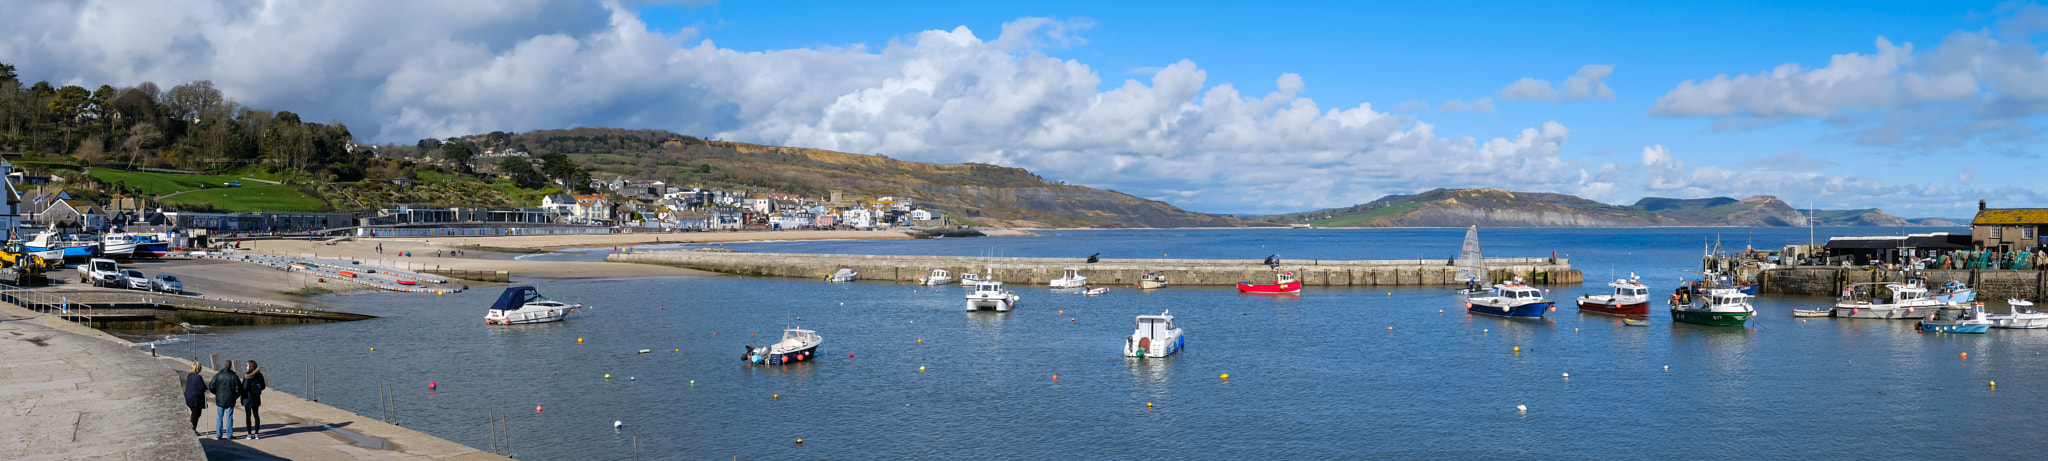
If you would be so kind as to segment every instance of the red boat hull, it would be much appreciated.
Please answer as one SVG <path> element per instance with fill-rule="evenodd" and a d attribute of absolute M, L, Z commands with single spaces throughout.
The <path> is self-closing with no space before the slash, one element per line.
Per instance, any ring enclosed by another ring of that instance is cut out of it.
<path fill-rule="evenodd" d="M 1299 293 L 1302 285 L 1300 281 L 1293 281 L 1283 284 L 1253 284 L 1246 282 L 1239 282 L 1238 289 L 1243 293 Z"/>
<path fill-rule="evenodd" d="M 1631 304 L 1611 305 L 1592 302 L 1583 299 L 1578 302 L 1580 310 L 1598 313 L 1629 316 L 1649 316 L 1648 302 Z"/>

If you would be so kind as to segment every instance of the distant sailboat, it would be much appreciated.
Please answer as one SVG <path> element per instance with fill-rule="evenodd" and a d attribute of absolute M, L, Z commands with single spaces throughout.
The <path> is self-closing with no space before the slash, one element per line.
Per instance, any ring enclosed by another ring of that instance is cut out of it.
<path fill-rule="evenodd" d="M 1460 292 L 1464 294 L 1471 295 L 1487 292 L 1492 283 L 1481 252 L 1476 226 L 1470 226 L 1464 239 L 1461 253 L 1456 263 L 1458 280 L 1467 281 L 1467 288 Z"/>

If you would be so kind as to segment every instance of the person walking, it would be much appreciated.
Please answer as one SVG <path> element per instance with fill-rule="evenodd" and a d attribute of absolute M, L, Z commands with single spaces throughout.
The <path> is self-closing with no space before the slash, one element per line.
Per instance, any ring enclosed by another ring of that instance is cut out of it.
<path fill-rule="evenodd" d="M 190 424 L 195 435 L 201 435 L 197 430 L 197 424 L 206 405 L 205 400 L 205 395 L 207 391 L 207 383 L 201 374 L 202 368 L 199 363 L 193 362 L 188 373 L 184 379 L 184 397 L 186 406 L 190 409 Z"/>
<path fill-rule="evenodd" d="M 254 360 L 247 360 L 240 398 L 245 418 L 245 438 L 252 440 L 260 438 L 260 420 L 258 408 L 261 404 L 260 395 L 268 387 L 263 371 Z"/>
<path fill-rule="evenodd" d="M 232 438 L 234 409 L 241 386 L 241 380 L 234 370 L 233 362 L 231 361 L 214 376 L 210 387 L 215 399 L 215 404 L 217 408 L 217 421 L 216 440 L 226 440 Z"/>

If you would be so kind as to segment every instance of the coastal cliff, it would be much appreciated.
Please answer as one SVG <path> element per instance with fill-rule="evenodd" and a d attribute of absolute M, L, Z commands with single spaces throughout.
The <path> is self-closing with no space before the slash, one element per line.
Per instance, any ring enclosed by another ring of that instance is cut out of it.
<path fill-rule="evenodd" d="M 1323 227 L 1589 227 L 1698 226 L 1789 227 L 1809 226 L 1807 213 L 1773 196 L 1759 195 L 1738 200 L 1725 197 L 1686 199 L 1646 197 L 1629 206 L 1611 205 L 1565 194 L 1545 193 L 1524 193 L 1492 189 L 1438 189 L 1414 195 L 1392 195 L 1364 204 L 1347 207 L 1264 217 L 1275 223 L 1303 223 Z M 1874 209 L 1854 210 L 1821 210 L 1814 212 L 1813 226 L 1934 226 L 1957 225 L 1952 221 L 1935 218 L 1908 221 Z"/>

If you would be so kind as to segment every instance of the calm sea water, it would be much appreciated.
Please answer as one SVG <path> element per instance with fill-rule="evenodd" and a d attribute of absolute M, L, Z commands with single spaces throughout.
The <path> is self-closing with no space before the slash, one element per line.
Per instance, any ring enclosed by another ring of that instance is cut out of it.
<path fill-rule="evenodd" d="M 1102 297 L 1087 297 L 1022 286 L 1020 309 L 1007 315 L 962 312 L 962 288 L 761 278 L 661 278 L 657 279 L 537 281 L 545 295 L 597 306 L 564 323 L 514 328 L 486 327 L 480 319 L 495 290 L 436 297 L 388 294 L 333 297 L 332 302 L 382 319 L 319 325 L 218 328 L 196 341 L 200 351 L 263 361 L 274 389 L 300 393 L 304 365 L 318 366 L 320 401 L 367 415 L 379 414 L 377 386 L 395 387 L 398 423 L 471 446 L 489 448 L 487 412 L 511 414 L 512 453 L 527 459 L 631 459 L 636 438 L 642 458 L 1214 458 L 1779 458 L 2034 457 L 2048 448 L 2048 439 L 2033 436 L 2048 400 L 2048 331 L 1995 330 L 1987 335 L 1916 335 L 1910 321 L 1794 320 L 1788 311 L 1825 305 L 1827 299 L 1766 297 L 1757 302 L 1762 315 L 1746 329 L 1671 324 L 1662 314 L 1647 328 L 1563 306 L 1542 321 L 1467 317 L 1447 289 L 1308 289 L 1298 297 L 1241 295 L 1226 287 L 1174 287 L 1149 293 L 1119 288 Z M 1229 258 L 1331 259 L 1445 257 L 1456 251 L 1462 229 L 1257 231 L 1209 230 L 1060 232 L 1041 237 L 862 242 L 779 242 L 726 245 L 735 250 L 1027 256 Z M 1807 241 L 1806 229 L 1692 229 L 1482 229 L 1489 256 L 1568 255 L 1594 281 L 1634 271 L 1662 291 L 1697 265 L 1703 239 L 1767 247 Z M 1134 361 L 1119 356 L 1135 316 L 1171 309 L 1188 333 L 1188 349 L 1165 360 Z M 770 344 L 785 326 L 816 329 L 825 337 L 824 360 L 784 367 L 749 367 L 737 361 L 744 344 Z M 1598 282 L 1553 289 L 1554 300 L 1606 289 Z M 1820 229 L 1821 234 L 1889 234 L 1906 229 Z"/>

